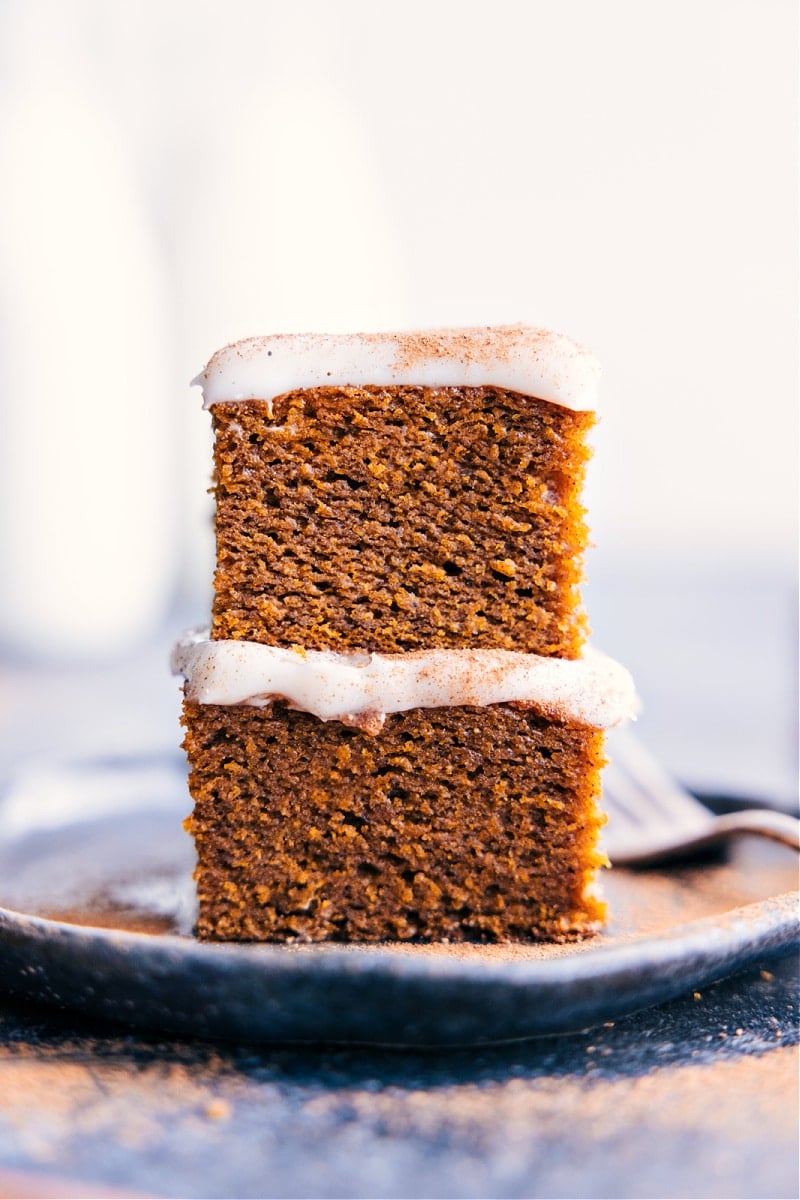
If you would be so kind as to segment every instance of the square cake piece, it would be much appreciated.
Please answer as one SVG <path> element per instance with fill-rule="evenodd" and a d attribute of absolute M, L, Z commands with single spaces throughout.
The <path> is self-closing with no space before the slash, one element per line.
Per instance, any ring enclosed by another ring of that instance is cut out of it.
<path fill-rule="evenodd" d="M 620 666 L 584 647 L 586 623 L 579 596 L 586 531 L 580 499 L 599 368 L 591 354 L 559 335 L 522 326 L 398 335 L 278 336 L 237 343 L 214 356 L 201 379 L 214 424 L 217 561 L 211 634 L 190 634 L 177 646 L 173 665 L 186 678 L 184 716 L 194 813 L 187 823 L 198 849 L 199 937 L 248 940 L 522 940 L 577 937 L 597 927 L 604 911 L 591 886 L 602 856 L 597 849 L 602 729 L 629 716 L 634 702 L 630 678 Z"/>

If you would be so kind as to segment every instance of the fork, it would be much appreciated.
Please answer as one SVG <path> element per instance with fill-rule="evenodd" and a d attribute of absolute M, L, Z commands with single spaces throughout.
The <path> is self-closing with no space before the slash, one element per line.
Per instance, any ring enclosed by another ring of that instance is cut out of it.
<path fill-rule="evenodd" d="M 609 762 L 603 773 L 603 804 L 609 817 L 603 836 L 606 852 L 614 865 L 645 865 L 684 856 L 726 840 L 734 834 L 752 834 L 764 836 L 800 850 L 800 820 L 786 813 L 768 809 L 747 809 L 719 816 L 713 814 L 675 781 L 628 730 L 614 730 L 608 737 Z"/>

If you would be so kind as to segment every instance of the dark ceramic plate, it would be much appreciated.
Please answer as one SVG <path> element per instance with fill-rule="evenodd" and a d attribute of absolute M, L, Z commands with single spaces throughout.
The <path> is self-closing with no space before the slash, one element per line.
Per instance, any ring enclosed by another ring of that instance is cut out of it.
<path fill-rule="evenodd" d="M 193 849 L 179 821 L 188 806 L 181 766 L 142 762 L 34 772 L 16 781 L 0 809 L 0 988 L 20 996 L 133 1026 L 191 1035 L 269 1041 L 330 1041 L 351 1043 L 452 1045 L 517 1039 L 589 1026 L 668 999 L 792 949 L 798 941 L 797 853 L 779 846 L 742 838 L 724 857 L 660 870 L 607 872 L 604 882 L 611 917 L 605 934 L 576 946 L 292 947 L 198 944 L 193 938 Z"/>

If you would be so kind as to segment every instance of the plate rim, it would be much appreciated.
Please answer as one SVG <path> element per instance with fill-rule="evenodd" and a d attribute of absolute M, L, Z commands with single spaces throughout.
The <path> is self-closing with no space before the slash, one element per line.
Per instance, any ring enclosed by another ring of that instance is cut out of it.
<path fill-rule="evenodd" d="M 800 941 L 799 893 L 792 891 L 683 923 L 658 934 L 634 935 L 618 942 L 549 957 L 513 961 L 427 952 L 420 955 L 383 944 L 360 946 L 203 943 L 190 937 L 72 924 L 0 907 L 0 991 L 86 1015 L 99 1016 L 137 1028 L 155 1028 L 169 1033 L 275 1042 L 317 1041 L 375 1045 L 468 1045 L 493 1043 L 574 1030 L 666 1001 L 761 960 L 790 952 Z M 174 974 L 179 989 L 192 979 L 199 992 L 197 1009 L 168 1013 L 157 995 Z M 314 994 L 321 984 L 331 991 L 332 1008 L 323 1021 L 315 1020 Z M 461 1013 L 438 1016 L 433 999 L 458 1001 Z M 402 1010 L 395 1025 L 382 1017 L 383 1004 L 392 1001 Z M 30 959 L 30 949 L 44 947 L 45 966 Z M 367 985 L 376 994 L 378 1012 L 370 1016 Z M 120 982 L 131 994 L 123 1003 L 117 995 Z M 265 1010 L 253 1009 L 253 989 Z M 428 995 L 429 1011 L 415 1012 Z M 281 1011 L 295 999 L 297 1012 Z M 226 1010 L 226 985 L 233 985 Z"/>

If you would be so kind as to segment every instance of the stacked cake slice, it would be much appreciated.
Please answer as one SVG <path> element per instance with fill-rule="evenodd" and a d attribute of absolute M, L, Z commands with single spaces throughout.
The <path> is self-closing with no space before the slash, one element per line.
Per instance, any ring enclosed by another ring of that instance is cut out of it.
<path fill-rule="evenodd" d="M 198 851 L 199 937 L 246 940 L 523 940 L 580 936 L 596 927 L 603 914 L 591 884 L 602 857 L 596 848 L 603 729 L 629 717 L 636 701 L 625 669 L 584 647 L 585 621 L 579 595 L 586 532 L 580 500 L 598 373 L 594 358 L 564 337 L 525 326 L 394 335 L 278 336 L 240 342 L 217 353 L 200 378 L 214 424 L 217 563 L 211 631 L 186 636 L 175 650 L 175 669 L 186 677 L 184 719 L 194 811 L 188 823 Z"/>

